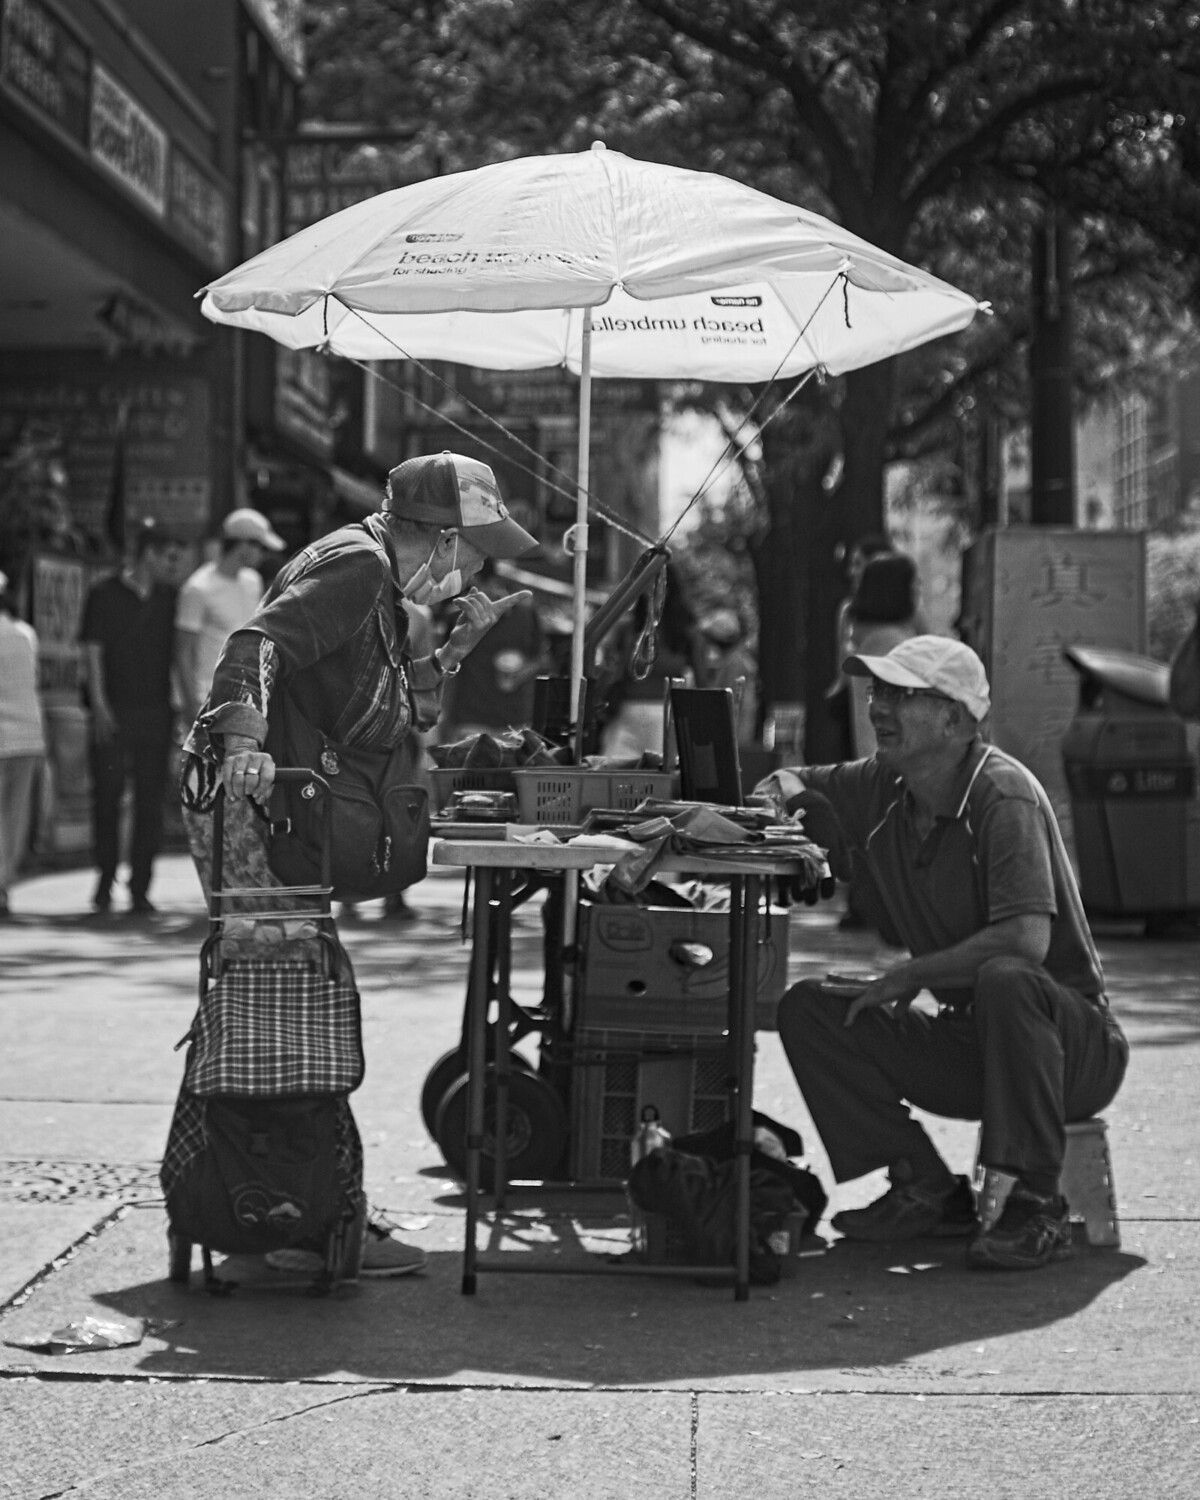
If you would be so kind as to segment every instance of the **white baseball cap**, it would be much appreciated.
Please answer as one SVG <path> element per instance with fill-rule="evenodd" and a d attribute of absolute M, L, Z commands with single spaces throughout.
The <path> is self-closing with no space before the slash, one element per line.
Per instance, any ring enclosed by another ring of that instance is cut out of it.
<path fill-rule="evenodd" d="M 978 655 L 966 644 L 952 638 L 927 634 L 912 637 L 900 643 L 884 656 L 857 655 L 846 658 L 842 669 L 849 676 L 869 676 L 898 687 L 932 690 L 963 704 L 978 722 L 990 711 L 990 692 L 986 671 Z"/>
<path fill-rule="evenodd" d="M 221 530 L 223 537 L 230 540 L 241 540 L 255 542 L 272 551 L 284 550 L 287 544 L 271 527 L 265 516 L 255 508 L 245 507 L 230 512 L 224 519 Z"/>

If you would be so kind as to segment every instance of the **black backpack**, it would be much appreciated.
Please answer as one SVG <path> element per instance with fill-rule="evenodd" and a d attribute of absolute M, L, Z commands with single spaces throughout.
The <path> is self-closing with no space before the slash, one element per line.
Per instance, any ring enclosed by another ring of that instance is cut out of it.
<path fill-rule="evenodd" d="M 315 727 L 300 710 L 285 686 L 278 691 L 264 747 L 281 766 L 305 768 L 316 774 L 311 782 L 276 781 L 268 808 L 268 861 L 274 874 L 288 887 L 324 884 L 322 852 L 327 850 L 333 899 L 367 900 L 396 893 L 425 878 L 430 827 L 428 790 L 414 782 L 412 749 L 405 741 L 391 751 L 374 752 L 341 744 Z M 332 799 L 332 834 L 326 834 L 324 798 L 317 794 L 322 784 Z"/>
<path fill-rule="evenodd" d="M 700 1265 L 732 1264 L 736 1258 L 737 1174 L 733 1122 L 726 1122 L 712 1130 L 677 1139 L 674 1147 L 656 1147 L 634 1165 L 627 1183 L 630 1200 L 642 1211 L 666 1215 L 678 1235 L 689 1263 Z M 817 1177 L 807 1169 L 772 1157 L 755 1148 L 750 1153 L 750 1237 L 749 1278 L 754 1285 L 770 1285 L 781 1279 L 782 1261 L 770 1240 L 792 1214 L 802 1208 L 809 1225 L 815 1226 L 827 1205 L 827 1197 Z M 791 1154 L 800 1154 L 803 1145 L 794 1131 L 755 1111 L 754 1122 L 773 1130 Z"/>
<path fill-rule="evenodd" d="M 286 1098 L 199 1098 L 185 1091 L 179 1096 L 162 1174 L 172 1245 L 171 1280 L 187 1280 L 193 1242 L 202 1246 L 209 1290 L 229 1292 L 236 1283 L 218 1280 L 212 1272 L 211 1252 L 260 1255 L 278 1249 L 303 1249 L 319 1253 L 324 1263 L 312 1290 L 324 1293 L 338 1280 L 356 1275 L 364 1211 L 361 1144 L 347 1099 L 333 1096 Z"/>

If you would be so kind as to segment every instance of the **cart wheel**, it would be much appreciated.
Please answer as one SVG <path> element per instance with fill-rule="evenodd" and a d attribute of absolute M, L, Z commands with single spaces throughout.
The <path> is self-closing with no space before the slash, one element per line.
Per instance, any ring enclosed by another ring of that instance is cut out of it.
<path fill-rule="evenodd" d="M 544 1180 L 551 1177 L 560 1164 L 568 1139 L 566 1111 L 556 1090 L 533 1071 L 514 1071 L 511 1077 L 507 1116 L 506 1173 L 509 1180 Z M 467 1075 L 461 1074 L 445 1092 L 437 1113 L 435 1139 L 443 1151 L 447 1165 L 460 1179 L 466 1179 Z M 484 1139 L 481 1164 L 481 1184 L 488 1192 L 492 1188 L 495 1151 L 495 1094 L 494 1069 L 489 1067 L 485 1097 Z"/>
<path fill-rule="evenodd" d="M 174 1283 L 187 1284 L 190 1279 L 192 1252 L 192 1242 L 172 1231 L 168 1231 L 169 1263 L 169 1280 Z"/>
<path fill-rule="evenodd" d="M 421 1092 L 420 1107 L 423 1121 L 431 1137 L 437 1142 L 437 1112 L 446 1091 L 466 1070 L 466 1058 L 465 1049 L 457 1048 L 443 1054 L 430 1069 Z M 514 1071 L 533 1072 L 532 1066 L 521 1054 L 514 1051 L 510 1055 Z"/>

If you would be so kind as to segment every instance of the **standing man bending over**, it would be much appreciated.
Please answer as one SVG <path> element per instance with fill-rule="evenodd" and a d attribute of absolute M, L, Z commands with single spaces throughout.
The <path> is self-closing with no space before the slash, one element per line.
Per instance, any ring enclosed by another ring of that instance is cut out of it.
<path fill-rule="evenodd" d="M 869 679 L 870 717 L 879 745 L 873 758 L 838 765 L 780 770 L 757 789 L 778 804 L 796 808 L 821 793 L 832 807 L 842 835 L 873 875 L 892 927 L 911 954 L 849 1001 L 808 980 L 793 987 L 780 1003 L 778 1031 L 839 1183 L 887 1166 L 891 1189 L 869 1207 L 837 1213 L 832 1225 L 848 1238 L 887 1242 L 935 1234 L 973 1234 L 966 1261 L 972 1268 L 1035 1269 L 1069 1241 L 1067 1206 L 1059 1192 L 1066 1124 L 1102 1111 L 1117 1093 L 1126 1068 L 1129 1047 L 1107 1004 L 1100 965 L 1055 816 L 1040 784 L 1022 764 L 983 741 L 979 728 L 990 707 L 987 673 L 971 648 L 947 638 L 921 634 L 882 656 L 851 656 L 844 671 Z M 911 1105 L 942 1116 L 982 1120 L 981 1161 L 986 1168 L 1016 1179 L 997 1224 L 983 1231 L 962 1207 L 962 1188 L 908 1110 Z M 929 990 L 940 1006 L 935 1017 L 909 1007 L 921 990 Z"/>

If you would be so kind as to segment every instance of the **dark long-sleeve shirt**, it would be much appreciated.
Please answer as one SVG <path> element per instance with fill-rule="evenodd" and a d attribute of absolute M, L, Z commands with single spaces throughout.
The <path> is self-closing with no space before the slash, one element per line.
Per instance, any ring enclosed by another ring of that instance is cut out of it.
<path fill-rule="evenodd" d="M 254 616 L 229 638 L 216 669 L 209 694 L 184 749 L 210 770 L 188 799 L 201 807 L 210 799 L 211 768 L 221 763 L 224 735 L 240 732 L 263 744 L 274 697 L 284 684 L 301 713 L 331 738 L 354 747 L 379 750 L 393 749 L 411 730 L 429 727 L 438 719 L 443 674 L 432 656 L 413 660 L 407 653 L 409 621 L 394 574 L 384 518 L 376 515 L 325 536 L 304 549 L 279 572 Z"/>

